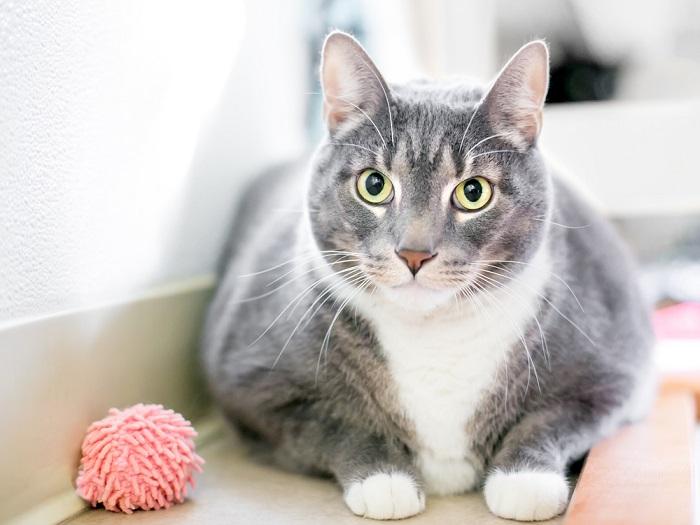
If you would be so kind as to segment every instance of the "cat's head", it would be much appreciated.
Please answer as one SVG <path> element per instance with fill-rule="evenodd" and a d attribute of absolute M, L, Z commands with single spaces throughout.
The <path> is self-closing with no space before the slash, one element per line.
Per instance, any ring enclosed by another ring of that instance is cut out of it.
<path fill-rule="evenodd" d="M 496 275 L 487 273 L 510 261 L 529 262 L 543 241 L 551 199 L 550 180 L 536 145 L 542 122 L 542 111 L 548 83 L 548 52 L 545 43 L 536 40 L 519 49 L 486 91 L 464 83 L 417 82 L 404 85 L 389 85 L 358 42 L 348 35 L 337 31 L 327 38 L 323 50 L 321 77 L 324 99 L 324 115 L 328 132 L 314 159 L 308 193 L 309 217 L 316 242 L 333 269 L 353 284 L 369 283 L 389 299 L 424 310 L 443 303 L 465 290 L 489 287 Z M 509 272 L 520 272 L 524 265 L 512 262 Z"/>

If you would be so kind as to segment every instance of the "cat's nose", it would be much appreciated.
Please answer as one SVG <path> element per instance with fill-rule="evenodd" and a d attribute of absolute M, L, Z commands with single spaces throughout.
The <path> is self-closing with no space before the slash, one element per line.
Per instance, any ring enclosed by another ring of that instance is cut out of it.
<path fill-rule="evenodd" d="M 401 258 L 405 263 L 414 276 L 416 275 L 423 265 L 425 263 L 436 256 L 438 253 L 432 253 L 428 251 L 424 251 L 407 249 L 401 249 L 396 252 L 399 258 Z"/>

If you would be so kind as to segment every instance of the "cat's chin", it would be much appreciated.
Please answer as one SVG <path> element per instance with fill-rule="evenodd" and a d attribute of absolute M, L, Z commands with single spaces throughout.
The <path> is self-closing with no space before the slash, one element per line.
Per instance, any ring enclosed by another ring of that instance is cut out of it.
<path fill-rule="evenodd" d="M 432 311 L 446 305 L 454 296 L 454 291 L 445 289 L 436 289 L 428 287 L 413 281 L 402 285 L 391 287 L 382 287 L 382 293 L 387 300 L 408 311 L 423 312 L 423 313 Z"/>

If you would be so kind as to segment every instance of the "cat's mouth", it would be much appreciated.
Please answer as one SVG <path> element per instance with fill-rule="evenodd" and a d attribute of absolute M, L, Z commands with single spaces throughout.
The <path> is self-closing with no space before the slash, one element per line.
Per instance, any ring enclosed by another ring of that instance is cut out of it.
<path fill-rule="evenodd" d="M 403 309 L 421 311 L 433 310 L 452 301 L 473 278 L 465 269 L 452 267 L 444 268 L 430 264 L 425 268 L 415 272 L 409 271 L 405 264 L 398 264 L 398 258 L 369 264 L 362 269 L 371 281 L 375 289 L 390 302 L 395 303 Z"/>
<path fill-rule="evenodd" d="M 473 276 L 465 274 L 459 274 L 459 280 L 449 275 L 435 274 L 428 276 L 415 276 L 398 283 L 392 284 L 390 287 L 394 289 L 409 290 L 417 290 L 437 292 L 441 293 L 447 291 L 454 291 L 464 286 L 473 280 Z"/>
<path fill-rule="evenodd" d="M 415 279 L 402 283 L 396 285 L 391 288 L 398 289 L 406 289 L 404 290 L 417 289 L 429 290 L 434 289 L 424 284 L 419 282 Z"/>
<path fill-rule="evenodd" d="M 390 300 L 401 305 L 406 309 L 423 311 L 433 309 L 448 302 L 454 296 L 454 291 L 449 289 L 432 287 L 415 279 L 410 279 L 412 280 L 392 286 L 384 287 L 384 295 Z"/>

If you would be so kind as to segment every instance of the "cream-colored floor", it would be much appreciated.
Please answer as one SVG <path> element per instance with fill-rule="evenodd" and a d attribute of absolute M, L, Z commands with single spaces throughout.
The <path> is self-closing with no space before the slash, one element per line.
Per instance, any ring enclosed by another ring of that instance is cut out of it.
<path fill-rule="evenodd" d="M 89 525 L 122 523 L 131 525 L 194 524 L 246 524 L 285 525 L 301 524 L 308 525 L 334 524 L 343 525 L 367 525 L 375 522 L 353 516 L 344 506 L 339 489 L 330 481 L 298 476 L 256 463 L 248 459 L 232 436 L 219 437 L 199 451 L 207 461 L 204 473 L 199 475 L 196 489 L 185 503 L 166 510 L 134 513 L 130 516 L 112 513 L 102 510 L 88 510 L 63 523 L 71 525 Z M 425 513 L 400 522 L 406 524 L 464 525 L 471 524 L 486 525 L 516 523 L 497 518 L 489 513 L 480 494 L 443 498 L 429 498 Z M 561 519 L 542 523 L 561 523 Z"/>

